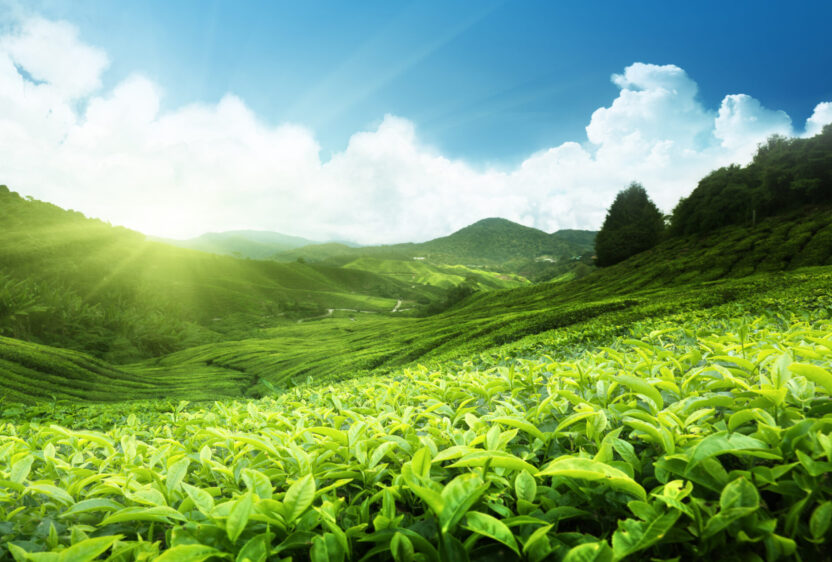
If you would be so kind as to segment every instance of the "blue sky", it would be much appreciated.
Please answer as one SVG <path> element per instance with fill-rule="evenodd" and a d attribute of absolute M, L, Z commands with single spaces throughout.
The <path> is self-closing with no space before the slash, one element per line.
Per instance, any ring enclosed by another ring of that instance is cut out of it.
<path fill-rule="evenodd" d="M 113 61 L 104 83 L 110 85 L 139 70 L 164 86 L 166 108 L 198 100 L 216 102 L 228 91 L 240 95 L 262 118 L 274 124 L 290 121 L 313 126 L 325 151 L 342 150 L 353 133 L 377 123 L 387 112 L 413 119 L 423 137 L 448 155 L 492 162 L 515 161 L 534 151 L 582 136 L 588 115 L 617 93 L 608 76 L 635 61 L 678 65 L 696 78 L 704 104 L 716 107 L 726 92 L 751 92 L 766 106 L 784 110 L 798 122 L 809 117 L 818 99 L 832 99 L 832 50 L 828 39 L 832 2 L 666 2 L 522 2 L 293 2 L 167 1 L 120 2 L 100 1 L 44 2 L 42 15 L 67 19 L 78 25 L 85 39 L 109 52 Z"/>
<path fill-rule="evenodd" d="M 471 172 L 517 174 L 532 155 L 572 142 L 587 146 L 587 128 L 596 109 L 610 107 L 627 88 L 610 80 L 635 63 L 679 67 L 699 89 L 681 104 L 696 102 L 714 118 L 728 95 L 747 94 L 763 109 L 787 113 L 793 128 L 761 127 L 757 133 L 782 132 L 800 134 L 820 102 L 832 101 L 832 49 L 828 45 L 828 22 L 832 20 L 832 2 L 728 2 L 290 2 L 124 1 L 7 2 L 2 28 L 19 36 L 32 18 L 65 24 L 75 31 L 74 40 L 104 54 L 108 63 L 97 70 L 97 84 L 70 101 L 79 123 L 90 120 L 86 110 L 97 96 L 103 99 L 137 75 L 151 84 L 159 99 L 153 119 L 199 104 L 216 108 L 231 94 L 266 128 L 277 129 L 294 124 L 310 134 L 321 165 L 345 155 L 356 133 L 395 129 L 421 151 L 466 166 Z M 228 222 L 179 218 L 182 236 L 199 230 L 246 226 L 372 240 L 427 237 L 442 234 L 475 216 L 463 213 L 425 222 L 426 230 L 396 228 L 361 212 L 361 220 L 378 223 L 367 230 L 298 224 L 245 223 L 244 214 Z M 595 227 L 621 178 L 616 177 L 595 197 L 601 201 L 591 213 L 585 201 L 564 203 L 563 219 L 533 210 L 542 203 L 540 188 L 532 190 L 538 200 L 515 205 L 470 203 L 478 210 L 511 209 L 511 218 L 540 228 Z M 82 177 L 58 193 L 35 187 L 31 191 L 144 230 L 159 230 L 159 225 L 85 202 L 93 197 L 72 196 L 85 181 Z M 405 178 L 384 179 L 410 198 L 387 200 L 383 185 L 373 192 L 386 214 L 416 208 Z M 350 171 L 365 179 L 402 162 L 358 165 Z M 587 184 L 567 182 L 544 195 L 551 201 Z M 747 156 L 746 152 L 720 155 L 694 167 L 693 174 L 732 157 Z M 676 186 L 657 198 L 667 210 L 684 190 Z M 418 203 L 426 208 L 449 204 L 452 198 L 438 196 Z M 31 77 L 24 63 L 26 54 L 11 56 L 22 76 Z M 486 180 L 470 192 L 501 191 Z M 629 84 L 636 91 L 650 88 L 637 80 Z M 592 160 L 603 141 L 587 149 Z M 672 132 L 655 137 L 676 142 Z M 332 187 L 339 192 L 352 189 L 352 184 Z M 553 182 L 570 174 L 562 172 L 548 179 Z M 689 190 L 695 183 L 692 176 L 684 178 Z M 24 179 L 24 186 L 35 185 L 36 178 Z M 284 193 L 273 204 L 289 201 Z"/>

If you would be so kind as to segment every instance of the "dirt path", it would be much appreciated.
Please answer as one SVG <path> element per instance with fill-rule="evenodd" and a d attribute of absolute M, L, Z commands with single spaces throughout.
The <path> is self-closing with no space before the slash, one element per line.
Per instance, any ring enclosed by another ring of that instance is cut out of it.
<path fill-rule="evenodd" d="M 321 319 L 329 317 L 334 313 L 335 309 L 329 308 L 331 309 L 327 309 L 327 313 L 319 316 L 301 319 L 298 320 L 297 323 L 302 323 L 306 321 Z"/>
<path fill-rule="evenodd" d="M 355 309 L 343 308 L 328 308 L 326 314 L 313 317 L 304 318 L 297 321 L 297 323 L 301 323 L 315 320 L 324 319 L 332 316 L 335 311 L 344 312 L 350 312 L 368 314 L 377 314 L 377 311 L 371 311 Z M 394 313 L 401 303 L 401 301 L 399 301 L 393 311 Z"/>
<path fill-rule="evenodd" d="M 396 304 L 394 308 L 392 309 L 391 313 L 394 313 L 398 311 L 402 303 L 402 301 L 403 300 L 399 299 Z"/>

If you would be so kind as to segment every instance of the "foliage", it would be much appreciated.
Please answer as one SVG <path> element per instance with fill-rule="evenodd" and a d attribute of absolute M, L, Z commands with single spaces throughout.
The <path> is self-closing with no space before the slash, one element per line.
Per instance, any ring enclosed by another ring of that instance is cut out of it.
<path fill-rule="evenodd" d="M 662 214 L 648 196 L 646 191 L 640 184 L 633 182 L 629 187 L 619 192 L 609 210 L 595 241 L 596 263 L 601 267 L 612 265 L 653 247 L 659 242 L 664 230 L 664 220 Z"/>
<path fill-rule="evenodd" d="M 367 271 L 407 283 L 429 286 L 447 290 L 464 283 L 475 286 L 478 290 L 505 289 L 521 286 L 528 283 L 526 279 L 517 275 L 501 273 L 468 267 L 463 265 L 450 265 L 429 262 L 425 260 L 402 260 L 382 259 L 365 257 L 343 264 L 345 268 Z"/>
<path fill-rule="evenodd" d="M 733 165 L 712 172 L 700 181 L 697 187 L 688 197 L 681 200 L 672 213 L 671 231 L 676 235 L 684 235 L 709 232 L 728 225 L 751 225 L 763 218 L 793 211 L 805 206 L 828 205 L 832 202 L 832 126 L 828 125 L 814 138 L 789 138 L 774 136 L 760 146 L 752 162 L 744 167 Z"/>
<path fill-rule="evenodd" d="M 170 247 L 164 244 L 146 241 L 143 235 L 35 200 L 27 200 L 6 189 L 0 191 L 0 312 L 0 334 L 91 353 L 112 361 L 123 362 L 156 356 L 199 344 L 256 335 L 263 328 L 293 322 L 298 318 L 319 316 L 329 309 L 352 309 L 377 313 L 390 312 L 399 300 L 428 303 L 443 298 L 443 291 L 365 271 L 316 264 L 282 263 L 237 259 Z"/>
<path fill-rule="evenodd" d="M 111 560 L 263 560 L 285 557 L 316 560 L 518 560 L 765 559 L 828 560 L 832 482 L 827 478 L 832 464 L 832 323 L 828 299 L 762 298 L 630 324 L 620 336 L 576 343 L 558 331 L 462 362 L 397 371 L 390 375 L 299 387 L 259 401 L 200 404 L 158 402 L 97 406 L 46 404 L 25 409 L 13 404 L 2 405 L 0 460 L 0 547 L 17 560 L 70 559 L 82 562 L 104 554 Z"/>
<path fill-rule="evenodd" d="M 821 207 L 811 212 L 801 210 L 761 220 L 755 225 L 736 225 L 722 228 L 712 233 L 685 236 L 671 237 L 652 249 L 641 253 L 613 267 L 603 269 L 583 281 L 606 291 L 617 293 L 630 291 L 635 287 L 664 287 L 791 270 L 807 266 L 832 265 L 832 207 Z"/>
<path fill-rule="evenodd" d="M 595 233 L 590 231 L 564 230 L 550 234 L 503 219 L 491 218 L 479 221 L 447 236 L 425 242 L 363 247 L 349 247 L 342 244 L 327 244 L 313 245 L 277 254 L 275 258 L 284 261 L 291 261 L 301 256 L 308 260 L 340 265 L 365 258 L 384 260 L 408 261 L 415 257 L 426 258 L 432 265 L 464 265 L 478 269 L 493 269 L 505 272 L 518 272 L 540 256 L 553 256 L 565 260 L 591 252 Z"/>

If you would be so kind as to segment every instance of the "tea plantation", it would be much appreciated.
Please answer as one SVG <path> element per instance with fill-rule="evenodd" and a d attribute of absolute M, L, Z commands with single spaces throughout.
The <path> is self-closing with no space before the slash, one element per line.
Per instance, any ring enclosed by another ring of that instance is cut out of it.
<path fill-rule="evenodd" d="M 828 269 L 792 275 L 772 292 L 751 291 L 725 303 L 669 311 L 656 299 L 654 311 L 616 325 L 612 315 L 532 336 L 487 352 L 440 359 L 385 374 L 330 383 L 305 384 L 259 400 L 205 402 L 161 401 L 84 405 L 54 401 L 28 406 L 4 402 L 0 422 L 0 551 L 8 559 L 46 561 L 353 560 L 567 560 L 830 560 L 832 530 L 832 303 Z"/>

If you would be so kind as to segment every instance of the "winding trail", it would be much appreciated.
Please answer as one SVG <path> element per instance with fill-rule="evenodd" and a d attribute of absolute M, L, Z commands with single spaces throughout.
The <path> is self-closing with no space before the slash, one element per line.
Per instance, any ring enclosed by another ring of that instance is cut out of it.
<path fill-rule="evenodd" d="M 378 312 L 354 309 L 342 308 L 328 308 L 327 313 L 319 316 L 305 318 L 297 320 L 297 323 L 301 323 L 315 320 L 324 319 L 332 316 L 335 311 L 362 313 L 371 314 L 375 314 Z M 399 298 L 396 304 L 390 313 L 395 313 L 399 311 L 403 301 Z"/>

